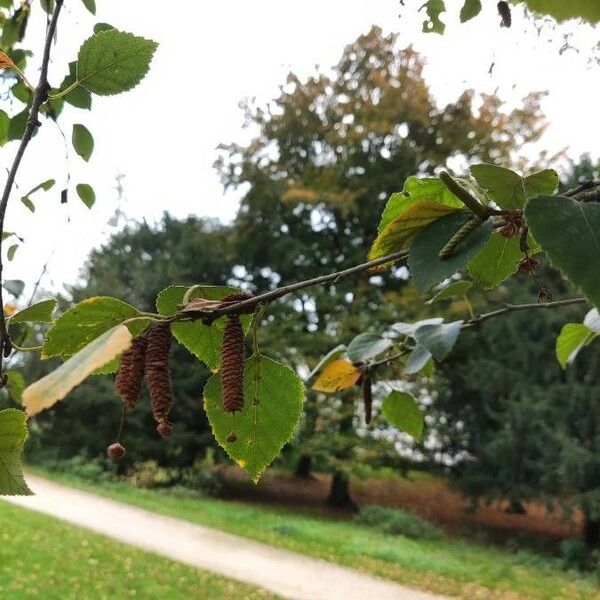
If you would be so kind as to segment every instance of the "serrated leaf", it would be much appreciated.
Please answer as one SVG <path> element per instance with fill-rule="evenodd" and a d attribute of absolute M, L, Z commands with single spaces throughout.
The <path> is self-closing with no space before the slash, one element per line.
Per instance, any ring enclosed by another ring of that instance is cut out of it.
<path fill-rule="evenodd" d="M 460 19 L 461 23 L 465 23 L 476 16 L 480 13 L 482 7 L 481 0 L 465 0 L 460 12 Z"/>
<path fill-rule="evenodd" d="M 221 364 L 220 349 L 224 328 L 227 322 L 227 317 L 218 318 L 209 326 L 205 325 L 200 321 L 174 323 L 171 328 L 174 337 L 188 350 L 211 369 L 215 371 L 219 369 Z M 171 286 L 161 291 L 158 296 L 156 303 L 159 314 L 169 316 L 175 314 L 183 303 L 184 297 L 190 288 L 185 286 Z M 197 298 L 205 298 L 211 300 L 220 300 L 231 293 L 239 293 L 241 289 L 228 286 L 194 286 L 187 300 L 191 301 Z M 242 315 L 240 319 L 246 334 L 251 324 L 252 315 Z"/>
<path fill-rule="evenodd" d="M 372 245 L 368 256 L 369 260 L 374 260 L 395 252 L 408 248 L 419 233 L 428 225 L 446 215 L 455 212 L 457 208 L 429 201 L 420 201 L 411 205 L 405 210 L 392 219 L 378 235 Z"/>
<path fill-rule="evenodd" d="M 424 420 L 423 414 L 412 395 L 406 392 L 392 391 L 384 400 L 381 409 L 382 413 L 387 420 L 396 427 L 414 437 L 417 441 L 421 440 L 423 432 Z"/>
<path fill-rule="evenodd" d="M 3 283 L 3 287 L 12 295 L 17 299 L 20 297 L 25 287 L 25 283 L 20 280 L 7 280 Z"/>
<path fill-rule="evenodd" d="M 93 189 L 90 185 L 85 183 L 81 183 L 76 185 L 76 191 L 79 197 L 82 201 L 88 208 L 92 208 L 95 202 L 96 198 L 95 193 Z"/>
<path fill-rule="evenodd" d="M 64 101 L 75 107 L 88 110 L 91 109 L 92 101 L 91 92 L 79 84 L 63 97 Z M 76 61 L 69 62 L 69 73 L 63 80 L 58 90 L 53 93 L 57 93 L 66 89 L 76 82 L 76 71 L 77 65 Z"/>
<path fill-rule="evenodd" d="M 310 373 L 306 379 L 306 384 L 310 384 L 317 374 L 329 364 L 346 353 L 346 345 L 338 345 L 323 357 L 315 367 Z"/>
<path fill-rule="evenodd" d="M 81 85 L 93 93 L 100 95 L 111 95 L 130 90 L 138 84 L 148 72 L 151 59 L 158 45 L 156 42 L 113 29 L 107 29 L 94 34 L 84 42 L 79 51 L 77 65 L 77 78 Z"/>
<path fill-rule="evenodd" d="M 551 16 L 560 22 L 568 19 L 579 18 L 593 24 L 600 21 L 600 3 L 588 0 L 519 0 L 527 5 L 529 9 L 539 14 Z"/>
<path fill-rule="evenodd" d="M 67 359 L 107 331 L 112 329 L 130 319 L 140 316 L 140 312 L 134 307 L 115 298 L 102 296 L 87 299 L 75 305 L 60 316 L 48 332 L 46 341 L 43 347 L 42 354 L 43 359 L 59 356 Z M 147 325 L 148 321 L 140 320 L 128 324 L 133 335 L 139 334 Z"/>
<path fill-rule="evenodd" d="M 100 22 L 95 24 L 93 29 L 94 33 L 99 33 L 99 32 L 113 29 L 117 29 L 115 27 L 107 23 L 103 22 Z"/>
<path fill-rule="evenodd" d="M 94 147 L 94 140 L 92 135 L 88 129 L 82 124 L 74 124 L 72 131 L 72 144 L 77 154 L 87 162 L 91 157 Z"/>
<path fill-rule="evenodd" d="M 392 345 L 391 340 L 384 338 L 377 334 L 371 333 L 362 333 L 355 337 L 348 346 L 347 351 L 348 357 L 352 363 L 363 363 L 371 359 L 376 357 L 389 349 Z"/>
<path fill-rule="evenodd" d="M 411 352 L 403 369 L 404 373 L 409 374 L 416 374 L 425 368 L 432 359 L 431 353 L 425 348 L 417 344 Z"/>
<path fill-rule="evenodd" d="M 440 218 L 429 225 L 420 232 L 413 243 L 409 253 L 408 264 L 415 286 L 422 293 L 426 293 L 435 285 L 450 277 L 465 266 L 484 246 L 491 233 L 491 226 L 488 221 L 483 223 L 463 239 L 447 258 L 441 260 L 439 253 L 456 232 L 473 216 L 469 211 L 456 211 Z"/>
<path fill-rule="evenodd" d="M 21 463 L 21 456 L 24 444 L 28 436 L 26 421 L 26 416 L 23 411 L 15 409 L 0 410 L 0 495 L 10 496 L 17 495 L 32 495 L 31 491 L 24 480 Z"/>
<path fill-rule="evenodd" d="M 224 411 L 222 404 L 221 379 L 219 375 L 213 375 L 206 384 L 204 391 L 204 406 L 214 435 L 217 441 L 240 467 L 247 471 L 252 480 L 256 483 L 268 465 L 276 458 L 284 444 L 290 440 L 299 422 L 302 410 L 303 396 L 302 382 L 290 368 L 263 356 L 255 355 L 245 361 L 244 374 L 244 406 L 242 411 L 233 415 Z M 232 431 L 235 435 L 235 441 L 230 441 Z"/>
<path fill-rule="evenodd" d="M 52 406 L 58 401 L 63 399 L 71 390 L 82 382 L 91 374 L 117 357 L 131 345 L 132 335 L 126 325 L 117 325 L 102 334 L 73 355 L 54 371 L 26 388 L 22 395 L 22 403 L 28 415 L 32 416 Z"/>
<path fill-rule="evenodd" d="M 438 301 L 452 298 L 465 296 L 467 292 L 472 288 L 473 282 L 466 280 L 460 280 L 451 283 L 436 293 L 427 303 L 431 304 Z"/>
<path fill-rule="evenodd" d="M 12 315 L 8 322 L 9 325 L 13 325 L 19 323 L 29 322 L 50 323 L 53 321 L 53 313 L 57 304 L 57 299 L 48 299 L 32 305 Z"/>
<path fill-rule="evenodd" d="M 470 261 L 468 265 L 469 274 L 485 289 L 492 289 L 516 272 L 519 262 L 523 257 L 518 236 L 506 238 L 497 233 L 492 233 L 481 252 Z"/>
<path fill-rule="evenodd" d="M 414 334 L 414 338 L 417 344 L 429 351 L 436 360 L 441 361 L 445 359 L 455 344 L 461 329 L 463 321 L 459 320 L 451 323 L 433 324 L 424 325 L 418 328 Z"/>
<path fill-rule="evenodd" d="M 558 174 L 552 169 L 547 169 L 532 174 L 524 178 L 524 182 L 525 194 L 527 199 L 540 195 L 546 195 L 553 194 L 558 186 L 559 182 Z"/>
<path fill-rule="evenodd" d="M 423 22 L 423 32 L 427 33 L 432 32 L 443 34 L 445 29 L 445 25 L 440 18 L 440 14 L 446 10 L 444 0 L 428 0 L 423 6 L 425 7 L 428 19 Z"/>
<path fill-rule="evenodd" d="M 359 379 L 361 375 L 361 371 L 348 360 L 340 358 L 331 362 L 323 369 L 315 382 L 312 386 L 312 390 L 327 393 L 334 393 L 352 387 Z"/>
<path fill-rule="evenodd" d="M 525 210 L 527 222 L 533 235 L 555 266 L 563 271 L 572 282 L 581 289 L 583 293 L 594 306 L 600 307 L 600 279 L 598 275 L 597 262 L 600 255 L 600 203 L 581 203 L 564 196 L 539 196 L 529 201 Z"/>
<path fill-rule="evenodd" d="M 590 343 L 597 335 L 596 333 L 584 324 L 576 323 L 568 323 L 563 326 L 558 337 L 557 337 L 555 350 L 557 359 L 562 368 L 564 369 L 575 360 L 576 356 L 582 348 Z"/>

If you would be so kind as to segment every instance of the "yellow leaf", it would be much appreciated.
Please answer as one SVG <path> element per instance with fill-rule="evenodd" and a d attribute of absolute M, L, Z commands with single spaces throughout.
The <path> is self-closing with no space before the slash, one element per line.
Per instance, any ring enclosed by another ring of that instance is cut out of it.
<path fill-rule="evenodd" d="M 4 315 L 6 316 L 10 316 L 14 314 L 17 310 L 16 306 L 12 304 L 6 304 L 4 307 Z"/>
<path fill-rule="evenodd" d="M 328 364 L 323 370 L 311 388 L 316 391 L 327 392 L 337 392 L 348 388 L 352 386 L 357 382 L 361 375 L 361 371 L 349 361 L 344 359 L 338 359 Z"/>
<path fill-rule="evenodd" d="M 390 221 L 378 235 L 373 243 L 368 256 L 369 260 L 374 260 L 408 248 L 422 229 L 431 223 L 459 208 L 431 201 L 420 201 L 411 205 Z M 381 265 L 377 270 L 384 269 L 387 265 Z"/>
<path fill-rule="evenodd" d="M 0 51 L 0 69 L 9 68 L 11 68 L 15 66 L 13 61 L 4 52 Z"/>
<path fill-rule="evenodd" d="M 125 325 L 118 325 L 101 335 L 71 357 L 56 370 L 26 388 L 22 395 L 22 403 L 28 415 L 32 416 L 53 405 L 64 397 L 90 374 L 107 364 L 131 345 L 132 336 L 128 329 Z"/>

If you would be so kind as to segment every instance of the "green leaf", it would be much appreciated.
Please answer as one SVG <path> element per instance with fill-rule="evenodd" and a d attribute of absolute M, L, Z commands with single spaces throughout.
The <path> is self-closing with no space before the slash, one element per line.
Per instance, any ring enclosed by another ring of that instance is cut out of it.
<path fill-rule="evenodd" d="M 400 430 L 404 431 L 413 437 L 419 442 L 422 438 L 424 423 L 423 413 L 418 406 L 413 396 L 406 392 L 392 391 L 384 400 L 381 409 L 382 413 L 387 420 Z"/>
<path fill-rule="evenodd" d="M 559 363 L 564 369 L 575 360 L 576 356 L 582 348 L 590 343 L 598 334 L 584 324 L 576 323 L 566 323 L 563 327 L 556 341 L 556 356 Z"/>
<path fill-rule="evenodd" d="M 74 124 L 72 131 L 72 143 L 76 153 L 80 156 L 87 162 L 91 157 L 94 147 L 94 140 L 92 135 L 88 129 L 82 124 Z"/>
<path fill-rule="evenodd" d="M 439 255 L 440 251 L 452 237 L 473 215 L 467 211 L 456 211 L 446 215 L 430 224 L 419 233 L 410 249 L 408 264 L 415 285 L 421 293 L 426 293 L 435 285 L 450 277 L 458 271 L 483 248 L 491 232 L 491 225 L 487 221 L 466 236 L 446 259 L 441 259 Z"/>
<path fill-rule="evenodd" d="M 55 4 L 55 0 L 40 0 L 40 3 L 42 8 L 47 14 L 51 14 L 54 12 Z"/>
<path fill-rule="evenodd" d="M 113 29 L 117 29 L 115 27 L 107 23 L 103 22 L 100 22 L 95 24 L 93 29 L 94 33 L 99 33 L 99 32 Z"/>
<path fill-rule="evenodd" d="M 27 107 L 25 110 L 11 118 L 10 121 L 8 131 L 8 141 L 19 140 L 22 138 L 26 128 L 26 125 L 29 113 L 29 109 Z"/>
<path fill-rule="evenodd" d="M 460 280 L 451 283 L 436 293 L 427 303 L 430 304 L 442 300 L 458 297 L 463 297 L 471 288 L 473 284 L 471 281 L 465 280 Z"/>
<path fill-rule="evenodd" d="M 600 255 L 600 203 L 581 203 L 566 197 L 558 196 L 539 196 L 528 202 L 525 212 L 527 222 L 533 235 L 556 267 L 562 270 L 572 282 L 581 289 L 583 293 L 593 305 L 600 307 L 600 279 L 598 275 L 597 262 Z"/>
<path fill-rule="evenodd" d="M 350 360 L 353 364 L 363 363 L 371 359 L 376 357 L 389 349 L 392 345 L 391 340 L 384 338 L 377 334 L 371 333 L 362 333 L 355 337 L 348 346 L 347 353 Z"/>
<path fill-rule="evenodd" d="M 3 283 L 3 287 L 12 295 L 17 299 L 20 297 L 25 287 L 25 283 L 20 280 L 7 280 Z"/>
<path fill-rule="evenodd" d="M 80 198 L 88 208 L 92 208 L 95 202 L 96 198 L 95 193 L 93 189 L 90 185 L 85 183 L 80 183 L 82 184 L 77 184 L 76 189 L 77 193 Z"/>
<path fill-rule="evenodd" d="M 21 198 L 21 201 L 30 212 L 34 213 L 35 211 L 35 206 L 32 200 L 25 196 Z"/>
<path fill-rule="evenodd" d="M 593 24 L 600 21 L 600 3 L 594 0 L 518 0 L 525 3 L 529 9 L 540 14 L 551 16 L 560 22 L 568 19 L 579 18 Z"/>
<path fill-rule="evenodd" d="M 500 208 L 509 210 L 522 209 L 529 198 L 540 195 L 553 193 L 558 185 L 558 174 L 553 170 L 549 169 L 534 173 L 524 178 L 512 170 L 490 164 L 479 164 L 471 167 L 470 172 L 480 186 L 487 190 L 493 200 Z"/>
<path fill-rule="evenodd" d="M 26 386 L 23 374 L 17 371 L 12 370 L 7 373 L 7 385 L 10 395 L 15 402 L 20 404 L 22 400 L 22 394 Z"/>
<path fill-rule="evenodd" d="M 413 337 L 416 330 L 420 327 L 424 325 L 431 324 L 438 324 L 443 323 L 443 318 L 439 317 L 434 317 L 427 319 L 421 320 L 413 323 L 409 323 L 399 322 L 392 325 L 391 329 L 401 335 Z"/>
<path fill-rule="evenodd" d="M 96 13 L 96 9 L 95 0 L 82 0 L 82 1 L 84 5 L 91 14 L 95 15 Z"/>
<path fill-rule="evenodd" d="M 77 108 L 91 110 L 92 100 L 91 92 L 82 86 L 78 85 L 63 97 L 64 101 Z M 66 89 L 76 82 L 76 71 L 77 65 L 76 61 L 69 62 L 69 74 L 65 77 L 56 93 Z"/>
<path fill-rule="evenodd" d="M 115 298 L 102 296 L 87 299 L 75 305 L 60 316 L 48 332 L 46 341 L 43 347 L 42 354 L 43 359 L 59 356 L 67 359 L 106 332 L 134 317 L 139 317 L 141 313 L 134 307 Z M 141 320 L 127 324 L 132 334 L 137 335 L 148 325 L 147 321 Z"/>
<path fill-rule="evenodd" d="M 201 321 L 174 323 L 171 329 L 174 336 L 181 344 L 213 371 L 217 371 L 221 365 L 220 348 L 224 329 L 227 322 L 227 317 L 221 317 L 213 322 L 210 326 L 204 325 Z M 171 286 L 161 291 L 156 302 L 158 313 L 167 316 L 175 314 L 183 303 L 184 297 L 190 288 L 185 286 Z M 219 300 L 232 293 L 239 293 L 241 289 L 227 286 L 195 286 L 189 295 L 188 302 L 197 298 L 205 298 L 211 300 Z M 251 315 L 243 315 L 240 317 L 245 333 L 249 330 L 252 319 Z"/>
<path fill-rule="evenodd" d="M 458 208 L 462 208 L 463 204 L 447 187 L 439 178 L 410 176 L 406 180 L 402 192 L 392 194 L 389 199 L 383 211 L 378 231 L 382 231 L 387 225 L 392 220 L 411 205 L 420 201 L 434 202 Z"/>
<path fill-rule="evenodd" d="M 28 193 L 21 197 L 21 201 L 31 212 L 35 212 L 35 207 L 33 203 L 30 198 L 31 195 L 40 190 L 49 191 L 55 184 L 55 179 L 48 179 L 31 189 Z"/>
<path fill-rule="evenodd" d="M 234 415 L 223 410 L 220 375 L 213 375 L 206 384 L 204 391 L 204 406 L 216 440 L 239 466 L 247 471 L 252 480 L 256 483 L 267 466 L 276 458 L 284 444 L 289 441 L 300 420 L 302 410 L 303 394 L 302 382 L 290 368 L 260 355 L 255 355 L 245 361 L 244 374 L 244 406 L 242 411 Z M 235 441 L 230 441 L 232 431 L 235 435 Z"/>
<path fill-rule="evenodd" d="M 368 256 L 371 261 L 395 252 L 408 248 L 419 233 L 428 225 L 444 216 L 457 211 L 457 208 L 429 201 L 420 201 L 411 205 L 395 217 L 382 229 L 373 243 Z"/>
<path fill-rule="evenodd" d="M 0 110 L 0 147 L 6 144 L 9 140 L 9 135 L 10 119 L 8 115 L 4 110 Z"/>
<path fill-rule="evenodd" d="M 481 252 L 468 263 L 468 270 L 471 277 L 481 284 L 484 289 L 492 289 L 516 272 L 519 262 L 523 257 L 518 236 L 506 238 L 497 233 L 492 233 Z"/>
<path fill-rule="evenodd" d="M 443 34 L 445 29 L 445 24 L 440 20 L 439 15 L 446 10 L 444 0 L 428 0 L 424 5 L 427 15 L 430 19 L 423 21 L 423 32 L 427 33 L 432 32 Z"/>
<path fill-rule="evenodd" d="M 416 374 L 426 367 L 432 357 L 431 353 L 425 348 L 417 344 L 412 350 L 404 367 L 404 373 L 409 374 Z"/>
<path fill-rule="evenodd" d="M 29 322 L 46 323 L 51 323 L 53 320 L 53 313 L 57 304 L 57 300 L 53 298 L 51 299 L 45 300 L 32 305 L 12 315 L 8 321 L 9 325 L 13 325 L 19 323 Z"/>
<path fill-rule="evenodd" d="M 17 250 L 18 250 L 19 246 L 18 244 L 13 244 L 8 248 L 7 253 L 7 257 L 9 261 L 13 260 Z"/>
<path fill-rule="evenodd" d="M 93 93 L 100 95 L 111 95 L 130 90 L 138 84 L 148 72 L 151 59 L 158 45 L 153 41 L 114 29 L 108 29 L 94 34 L 84 42 L 79 51 L 77 65 L 77 78 L 81 85 Z"/>
<path fill-rule="evenodd" d="M 26 410 L 28 415 L 32 416 L 52 406 L 58 401 L 63 399 L 72 389 L 78 385 L 90 375 L 117 357 L 131 345 L 132 336 L 128 328 L 123 325 L 118 325 L 100 335 L 73 355 L 54 371 L 26 388 L 22 395 L 22 403 Z"/>
<path fill-rule="evenodd" d="M 32 97 L 32 93 L 30 89 L 20 80 L 16 84 L 12 86 L 10 90 L 13 96 L 20 101 L 25 104 L 29 104 Z"/>
<path fill-rule="evenodd" d="M 462 8 L 460 12 L 460 19 L 461 23 L 465 23 L 479 14 L 482 8 L 481 4 L 481 0 L 465 0 Z"/>
<path fill-rule="evenodd" d="M 430 324 L 421 326 L 415 331 L 414 338 L 417 343 L 431 353 L 434 358 L 439 361 L 444 360 L 453 348 L 460 333 L 463 321 L 460 320 L 446 324 Z"/>
<path fill-rule="evenodd" d="M 346 345 L 338 345 L 323 357 L 315 367 L 310 373 L 306 379 L 307 385 L 311 385 L 310 384 L 319 372 L 323 370 L 326 366 L 346 353 Z"/>
<path fill-rule="evenodd" d="M 10 496 L 17 495 L 33 495 L 24 480 L 21 463 L 21 456 L 24 444 L 28 434 L 26 422 L 26 416 L 23 411 L 15 409 L 0 410 L 0 495 Z"/>

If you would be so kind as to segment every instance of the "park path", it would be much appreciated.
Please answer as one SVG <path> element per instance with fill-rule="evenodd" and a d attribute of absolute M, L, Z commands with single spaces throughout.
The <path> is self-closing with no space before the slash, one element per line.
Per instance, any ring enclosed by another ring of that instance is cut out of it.
<path fill-rule="evenodd" d="M 151 512 L 58 484 L 29 474 L 26 479 L 36 496 L 6 497 L 2 499 L 25 508 L 37 511 L 183 563 L 222 575 L 229 578 L 256 585 L 289 600 L 447 600 L 440 596 L 418 591 L 318 559 L 277 548 L 234 535 Z"/>

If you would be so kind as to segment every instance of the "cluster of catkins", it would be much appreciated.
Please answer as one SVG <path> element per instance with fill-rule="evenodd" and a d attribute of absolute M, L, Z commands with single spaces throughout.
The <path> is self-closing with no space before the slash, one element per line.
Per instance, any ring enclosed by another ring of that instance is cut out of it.
<path fill-rule="evenodd" d="M 125 406 L 129 409 L 133 409 L 137 405 L 141 391 L 142 381 L 145 377 L 151 400 L 152 413 L 157 424 L 157 431 L 164 438 L 169 436 L 172 431 L 172 425 L 167 418 L 173 404 L 173 395 L 169 364 L 169 354 L 172 338 L 169 323 L 160 323 L 151 327 L 149 331 L 135 338 L 130 347 L 121 356 L 120 366 L 115 379 L 115 387 Z M 125 450 L 120 443 L 115 443 L 108 446 L 107 453 L 110 458 L 119 459 L 125 454 Z"/>
<path fill-rule="evenodd" d="M 170 435 L 173 427 L 168 417 L 173 401 L 173 395 L 169 364 L 169 354 L 172 338 L 169 323 L 160 323 L 151 327 L 149 331 L 135 338 L 130 348 L 123 352 L 115 381 L 115 387 L 126 408 L 134 409 L 138 402 L 143 379 L 145 378 L 151 399 L 152 412 L 157 425 L 157 431 L 164 438 Z M 228 314 L 221 345 L 221 375 L 223 410 L 229 413 L 242 411 L 244 399 L 243 381 L 244 361 L 244 333 L 239 314 L 253 311 L 255 307 L 250 307 L 248 311 L 241 310 L 235 313 Z M 110 458 L 119 459 L 125 454 L 125 448 L 117 442 L 108 446 L 107 453 Z M 250 295 L 243 293 L 235 293 L 222 298 L 223 303 L 234 303 L 249 299 Z M 231 433 L 227 441 L 235 442 L 235 434 Z"/>

